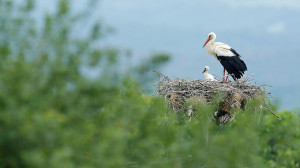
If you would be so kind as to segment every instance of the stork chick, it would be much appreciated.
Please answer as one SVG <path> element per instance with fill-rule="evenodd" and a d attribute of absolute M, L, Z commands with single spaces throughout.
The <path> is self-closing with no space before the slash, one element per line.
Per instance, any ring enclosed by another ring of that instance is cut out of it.
<path fill-rule="evenodd" d="M 214 79 L 214 77 L 210 74 L 208 73 L 209 69 L 209 66 L 205 66 L 204 71 L 203 69 L 204 76 L 206 81 L 216 81 L 216 79 Z"/>

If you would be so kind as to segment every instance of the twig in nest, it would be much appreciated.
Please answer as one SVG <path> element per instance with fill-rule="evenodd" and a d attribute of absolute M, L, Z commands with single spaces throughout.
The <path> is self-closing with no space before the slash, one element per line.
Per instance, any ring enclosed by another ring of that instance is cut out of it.
<path fill-rule="evenodd" d="M 275 114 L 264 102 L 262 106 L 261 104 L 261 108 L 263 108 L 270 112 L 271 114 L 272 112 L 272 115 L 278 118 L 281 118 Z"/>
<path fill-rule="evenodd" d="M 153 70 L 153 72 L 159 74 L 157 75 L 161 76 L 165 78 L 169 78 L 168 77 L 159 72 L 155 70 Z"/>

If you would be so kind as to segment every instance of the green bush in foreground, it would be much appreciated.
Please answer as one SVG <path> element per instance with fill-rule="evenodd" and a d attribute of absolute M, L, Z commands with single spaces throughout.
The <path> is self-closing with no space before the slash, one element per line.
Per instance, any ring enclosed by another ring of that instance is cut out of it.
<path fill-rule="evenodd" d="M 69 113 L 53 109 L 35 111 L 31 109 L 6 112 L 1 117 L 2 128 L 1 141 L 1 162 L 3 166 L 14 167 L 133 167 L 243 167 L 289 167 L 299 167 L 299 115 L 288 111 L 279 114 L 281 119 L 274 118 L 265 111 L 254 112 L 250 105 L 248 110 L 238 115 L 233 123 L 229 124 L 217 135 L 219 127 L 209 120 L 213 111 L 203 111 L 205 106 L 198 110 L 199 118 L 189 122 L 184 120 L 179 122 L 175 114 L 164 114 L 168 108 L 162 99 L 143 95 L 135 84 L 127 81 L 124 85 L 124 89 L 117 94 L 111 102 L 106 105 L 100 113 L 73 110 Z"/>
<path fill-rule="evenodd" d="M 120 163 L 114 162 L 104 166 L 113 167 L 131 166 L 144 167 L 299 167 L 298 155 L 299 153 L 299 115 L 292 112 L 279 113 L 280 119 L 274 118 L 266 111 L 260 111 L 255 109 L 256 105 L 255 101 L 249 103 L 246 111 L 240 113 L 232 123 L 228 125 L 217 135 L 219 127 L 210 121 L 213 113 L 212 108 L 205 105 L 198 108 L 199 119 L 195 119 L 190 122 L 186 120 L 178 121 L 176 115 L 171 113 L 164 117 L 167 108 L 164 101 L 158 98 L 154 98 L 138 96 L 132 96 L 131 94 L 138 95 L 136 89 L 130 88 L 117 101 L 113 108 L 107 108 L 101 115 L 110 116 L 107 123 L 113 123 L 111 127 L 112 133 L 114 129 L 122 129 L 123 138 L 118 137 L 122 146 L 114 147 L 110 147 L 114 151 L 118 151 L 119 156 L 114 154 L 109 156 L 106 153 L 107 159 L 115 157 L 119 158 Z M 296 129 L 288 128 L 290 126 Z"/>

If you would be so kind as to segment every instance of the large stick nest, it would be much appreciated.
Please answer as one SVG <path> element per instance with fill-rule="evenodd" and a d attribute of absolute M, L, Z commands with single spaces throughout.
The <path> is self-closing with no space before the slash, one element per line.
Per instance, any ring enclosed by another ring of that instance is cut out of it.
<path fill-rule="evenodd" d="M 266 85 L 257 85 L 249 83 L 250 79 L 248 78 L 243 78 L 239 80 L 235 81 L 231 81 L 226 83 L 222 83 L 221 81 L 190 80 L 176 79 L 172 79 L 161 74 L 159 75 L 163 78 L 158 82 L 156 93 L 160 96 L 164 97 L 169 103 L 174 112 L 182 111 L 184 107 L 184 110 L 191 115 L 193 107 L 191 106 L 187 107 L 183 105 L 188 101 L 192 99 L 197 102 L 204 104 L 213 102 L 216 98 L 220 99 L 217 111 L 219 115 L 217 119 L 220 120 L 220 117 L 226 115 L 228 116 L 227 121 L 228 123 L 235 117 L 231 113 L 232 109 L 239 109 L 244 108 L 246 102 L 251 99 L 264 96 L 268 94 L 261 88 Z"/>

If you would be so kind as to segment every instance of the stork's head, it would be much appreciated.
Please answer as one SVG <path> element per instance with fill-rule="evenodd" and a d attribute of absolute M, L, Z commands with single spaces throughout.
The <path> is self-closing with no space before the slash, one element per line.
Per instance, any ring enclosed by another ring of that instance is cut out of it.
<path fill-rule="evenodd" d="M 203 48 L 204 48 L 206 44 L 210 42 L 214 42 L 216 38 L 216 34 L 213 32 L 212 32 L 208 34 L 208 38 L 203 46 Z"/>
<path fill-rule="evenodd" d="M 208 72 L 209 68 L 209 66 L 205 66 L 204 71 L 203 69 L 203 73 Z"/>

